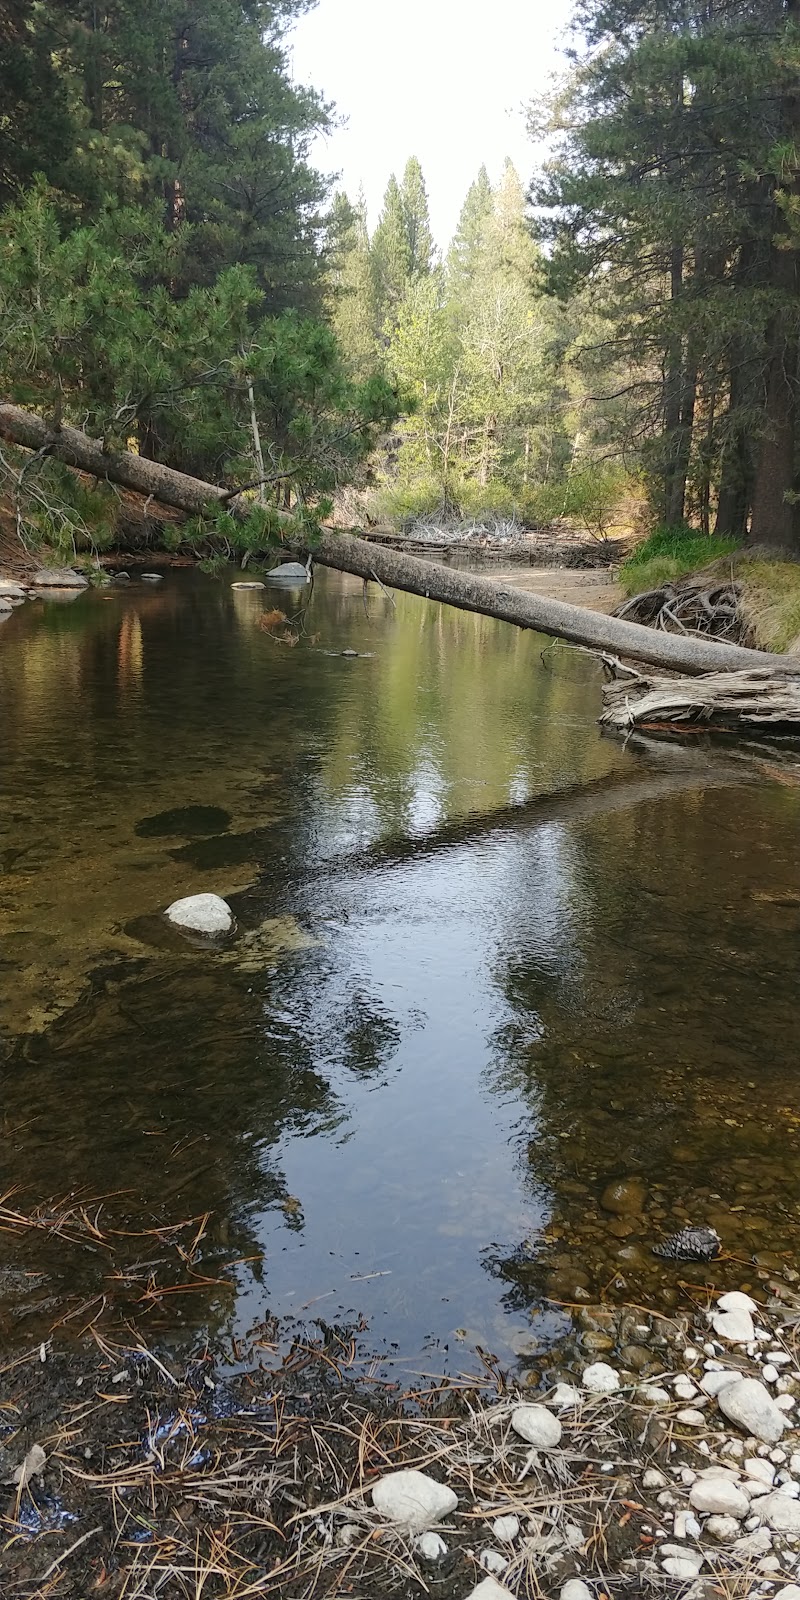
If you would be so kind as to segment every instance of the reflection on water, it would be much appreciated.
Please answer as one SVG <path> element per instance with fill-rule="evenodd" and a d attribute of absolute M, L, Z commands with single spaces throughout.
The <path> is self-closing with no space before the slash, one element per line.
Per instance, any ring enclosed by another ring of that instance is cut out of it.
<path fill-rule="evenodd" d="M 398 595 L 396 612 L 348 578 L 317 576 L 306 640 L 290 651 L 259 628 L 264 597 L 182 573 L 158 586 L 86 594 L 69 607 L 36 603 L 14 614 L 0 640 L 4 743 L 0 832 L 0 1074 L 4 1188 L 20 1184 L 32 1202 L 66 1194 L 111 1195 L 103 1214 L 130 1233 L 210 1212 L 199 1260 L 217 1284 L 149 1309 L 157 1327 L 247 1328 L 270 1312 L 368 1318 L 375 1338 L 457 1366 L 463 1342 L 532 1356 L 565 1321 L 561 1307 L 607 1295 L 669 1305 L 679 1277 L 707 1277 L 709 1269 L 671 1268 L 650 1255 L 653 1241 L 686 1222 L 713 1221 L 732 1256 L 709 1270 L 735 1283 L 792 1250 L 800 1203 L 797 1084 L 800 798 L 707 748 L 624 746 L 597 734 L 598 687 L 593 664 L 503 626 Z M 126 1310 L 139 1292 L 87 1251 L 0 1235 L 0 1332 L 29 1337 L 99 1291 Z M 159 919 L 171 899 L 211 889 L 232 898 L 239 934 L 221 950 L 200 950 Z M 612 1177 L 642 1176 L 616 1211 L 599 1202 Z"/>

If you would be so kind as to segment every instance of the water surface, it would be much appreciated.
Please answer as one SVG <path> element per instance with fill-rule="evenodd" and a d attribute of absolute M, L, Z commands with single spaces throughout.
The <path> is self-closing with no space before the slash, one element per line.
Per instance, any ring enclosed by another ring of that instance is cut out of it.
<path fill-rule="evenodd" d="M 114 1256 L 40 1234 L 0 1234 L 0 1330 L 9 1339 L 40 1337 L 56 1318 L 141 1315 L 165 1337 L 183 1326 L 240 1334 L 272 1314 L 366 1320 L 371 1338 L 437 1370 L 460 1365 L 471 1346 L 531 1361 L 568 1322 L 571 1307 L 600 1295 L 674 1304 L 679 1278 L 708 1276 L 656 1263 L 651 1244 L 687 1220 L 715 1222 L 731 1256 L 711 1274 L 736 1283 L 793 1257 L 800 1202 L 798 1059 L 800 920 L 799 793 L 718 749 L 604 739 L 596 727 L 600 690 L 594 663 L 529 634 L 398 594 L 395 605 L 344 576 L 318 575 L 301 641 L 290 649 L 259 626 L 271 599 L 193 574 L 171 574 L 155 589 L 143 584 L 23 607 L 0 630 L 2 737 L 0 844 L 0 1190 L 17 1187 L 20 1210 L 69 1195 L 104 1197 L 99 1226 L 119 1228 Z M 211 951 L 166 929 L 160 913 L 176 896 L 210 890 L 229 897 L 238 921 L 235 939 Z M 208 1214 L 191 1271 L 218 1281 L 161 1300 L 146 1291 L 173 1268 L 148 1229 Z M 620 1217 L 599 1204 L 610 1178 L 642 1175 L 645 1208 Z"/>

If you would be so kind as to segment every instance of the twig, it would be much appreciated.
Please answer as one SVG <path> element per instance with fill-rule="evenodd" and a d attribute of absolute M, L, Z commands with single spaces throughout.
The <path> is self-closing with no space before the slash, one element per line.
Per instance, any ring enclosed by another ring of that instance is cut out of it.
<path fill-rule="evenodd" d="M 99 1525 L 84 1534 L 78 1539 L 65 1551 L 55 1559 L 37 1581 L 42 1585 L 62 1565 L 67 1558 L 94 1536 L 102 1532 L 102 1527 Z"/>

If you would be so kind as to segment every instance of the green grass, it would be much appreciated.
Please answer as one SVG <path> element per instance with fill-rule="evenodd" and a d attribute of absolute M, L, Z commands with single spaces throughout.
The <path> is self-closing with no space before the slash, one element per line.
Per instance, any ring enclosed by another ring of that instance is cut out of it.
<path fill-rule="evenodd" d="M 619 582 L 627 594 L 632 595 L 660 587 L 667 582 L 708 565 L 714 561 L 732 554 L 738 547 L 736 540 L 717 538 L 702 535 L 685 525 L 671 527 L 661 525 L 633 553 L 620 569 L 618 574 Z"/>
<path fill-rule="evenodd" d="M 741 589 L 741 608 L 753 632 L 754 643 L 763 649 L 778 653 L 800 654 L 800 563 L 775 561 L 747 560 L 737 564 L 736 579 Z"/>

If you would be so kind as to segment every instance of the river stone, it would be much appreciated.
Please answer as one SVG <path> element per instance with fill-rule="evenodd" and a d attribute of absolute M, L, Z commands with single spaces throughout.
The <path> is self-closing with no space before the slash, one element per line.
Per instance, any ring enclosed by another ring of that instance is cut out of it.
<path fill-rule="evenodd" d="M 14 608 L 12 600 L 1 594 L 0 595 L 0 610 L 4 613 L 10 613 Z"/>
<path fill-rule="evenodd" d="M 140 575 L 142 581 L 153 583 L 161 582 L 163 578 L 163 574 L 159 573 L 143 572 Z"/>
<path fill-rule="evenodd" d="M 749 1310 L 739 1308 L 715 1313 L 712 1318 L 712 1327 L 719 1338 L 734 1344 L 747 1344 L 753 1341 L 755 1333 L 752 1317 Z"/>
<path fill-rule="evenodd" d="M 722 1295 L 717 1302 L 717 1309 L 722 1312 L 739 1311 L 744 1311 L 752 1313 L 758 1310 L 757 1303 L 748 1295 L 740 1291 L 731 1291 Z"/>
<path fill-rule="evenodd" d="M 690 1580 L 698 1577 L 701 1569 L 701 1561 L 695 1560 L 688 1552 L 680 1557 L 669 1557 L 664 1560 L 662 1570 L 669 1576 L 682 1580 Z"/>
<path fill-rule="evenodd" d="M 781 1438 L 787 1421 L 764 1385 L 757 1380 L 748 1378 L 726 1385 L 718 1393 L 717 1402 L 725 1417 L 748 1433 L 767 1443 L 774 1444 Z"/>
<path fill-rule="evenodd" d="M 83 574 L 70 569 L 39 569 L 33 575 L 31 582 L 34 587 L 80 589 L 88 586 L 88 578 Z"/>
<path fill-rule="evenodd" d="M 389 1474 L 379 1480 L 372 1488 L 372 1502 L 379 1514 L 392 1523 L 403 1525 L 412 1531 L 420 1532 L 449 1515 L 457 1508 L 458 1500 L 453 1490 L 417 1470 L 411 1469 Z"/>
<path fill-rule="evenodd" d="M 552 1394 L 549 1398 L 552 1405 L 560 1409 L 573 1408 L 580 1405 L 582 1400 L 581 1392 L 573 1385 L 561 1382 L 557 1384 Z"/>
<path fill-rule="evenodd" d="M 582 1386 L 591 1393 L 600 1395 L 613 1393 L 620 1388 L 620 1381 L 617 1372 L 607 1364 L 602 1362 L 597 1362 L 585 1368 L 582 1377 Z"/>
<path fill-rule="evenodd" d="M 534 1404 L 517 1406 L 512 1414 L 511 1423 L 513 1429 L 519 1436 L 536 1449 L 547 1450 L 556 1448 L 560 1442 L 562 1431 L 561 1422 L 544 1406 Z"/>
<path fill-rule="evenodd" d="M 725 1515 L 713 1514 L 707 1518 L 704 1527 L 704 1533 L 719 1543 L 730 1543 L 736 1540 L 741 1531 L 740 1524 L 736 1517 Z"/>
<path fill-rule="evenodd" d="M 560 1600 L 594 1600 L 593 1594 L 586 1583 L 579 1579 L 569 1579 L 560 1590 Z"/>
<path fill-rule="evenodd" d="M 263 582 L 255 580 L 250 580 L 246 581 L 236 581 L 231 584 L 231 589 L 242 591 L 256 591 L 263 590 L 266 586 Z"/>
<path fill-rule="evenodd" d="M 300 563 L 293 562 L 280 564 L 266 573 L 265 577 L 267 584 L 294 586 L 303 585 L 310 581 L 309 573 L 304 565 Z"/>
<path fill-rule="evenodd" d="M 733 1371 L 724 1370 L 722 1371 L 712 1371 L 707 1373 L 700 1382 L 700 1388 L 707 1395 L 713 1398 L 718 1396 L 722 1389 L 731 1383 L 741 1381 L 741 1375 Z"/>
<path fill-rule="evenodd" d="M 165 912 L 167 919 L 177 926 L 186 928 L 208 935 L 216 935 L 229 932 L 233 925 L 233 915 L 226 901 L 214 894 L 206 893 L 180 899 L 170 905 Z"/>
<path fill-rule="evenodd" d="M 794 1499 L 778 1490 L 757 1501 L 754 1508 L 761 1519 L 775 1532 L 796 1535 L 800 1534 L 800 1501 Z"/>
<path fill-rule="evenodd" d="M 0 578 L 0 597 L 10 600 L 25 600 L 27 593 L 26 589 L 13 579 Z"/>
<path fill-rule="evenodd" d="M 643 1180 L 638 1177 L 627 1177 L 614 1180 L 606 1186 L 601 1197 L 601 1205 L 604 1210 L 619 1215 L 637 1214 L 641 1212 L 646 1198 L 646 1190 Z"/>
<path fill-rule="evenodd" d="M 702 1513 L 709 1513 L 741 1520 L 750 1513 L 750 1501 L 743 1491 L 727 1478 L 719 1476 L 696 1481 L 691 1487 L 688 1500 L 693 1509 Z"/>
<path fill-rule="evenodd" d="M 761 1556 L 768 1554 L 772 1547 L 772 1537 L 768 1529 L 760 1528 L 748 1534 L 744 1535 L 736 1541 L 733 1548 L 736 1555 L 746 1559 L 756 1559 Z"/>

